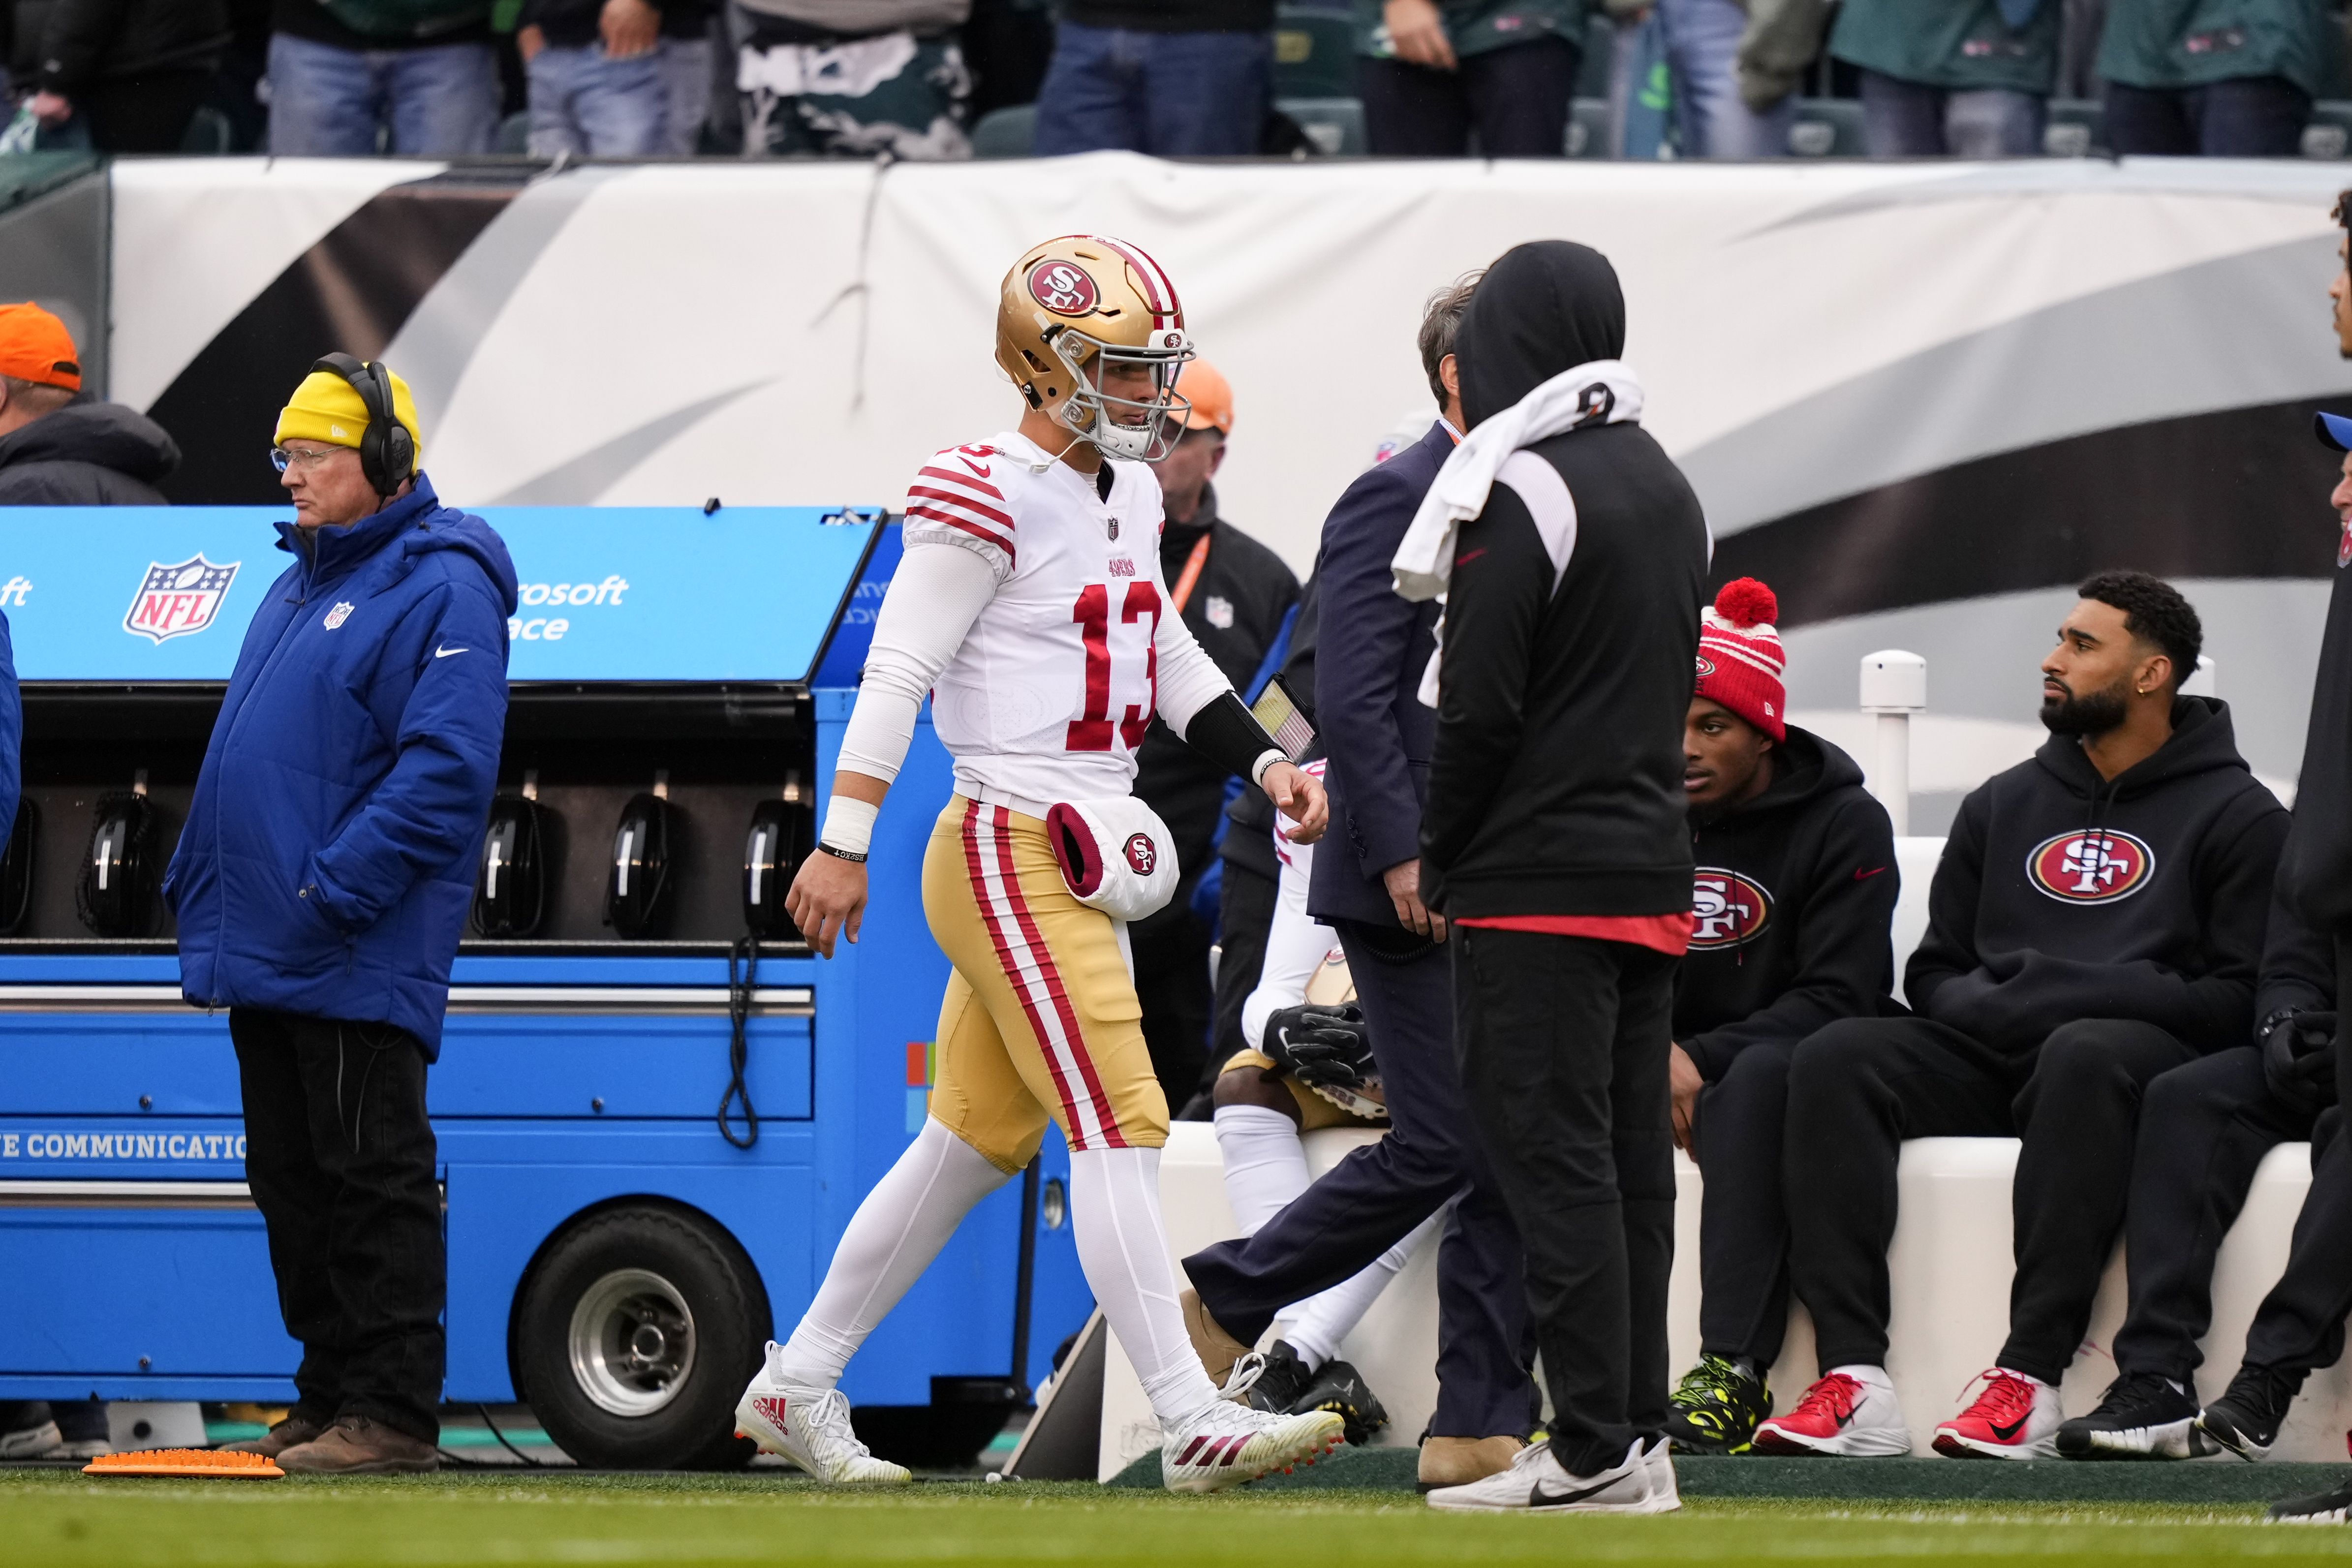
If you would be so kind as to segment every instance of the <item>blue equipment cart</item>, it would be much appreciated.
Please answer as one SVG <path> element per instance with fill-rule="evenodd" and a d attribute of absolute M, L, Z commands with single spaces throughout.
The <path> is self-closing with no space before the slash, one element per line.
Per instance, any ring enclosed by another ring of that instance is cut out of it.
<path fill-rule="evenodd" d="M 815 960 L 780 910 L 833 770 L 878 601 L 898 556 L 897 526 L 878 512 L 804 508 L 490 508 L 524 583 L 511 633 L 509 727 L 469 936 L 457 962 L 445 1050 L 430 1078 L 449 1255 L 447 1400 L 528 1403 L 554 1439 L 584 1464 L 651 1468 L 742 1462 L 730 1410 L 767 1338 L 798 1318 L 856 1205 L 920 1127 L 944 965 L 919 911 L 919 860 L 950 771 L 926 723 L 877 831 L 864 940 Z M 289 1401 L 298 1348 L 282 1332 L 262 1225 L 242 1181 L 238 1082 L 225 1020 L 183 1004 L 170 918 L 156 895 L 246 623 L 283 564 L 266 507 L 0 512 L 0 588 L 26 697 L 25 800 L 0 876 L 0 1301 L 17 1328 L 0 1354 L 0 1397 Z M 1067 1224 L 1066 1153 L 1052 1135 L 1037 1167 L 984 1204 L 856 1360 L 845 1385 L 869 1442 L 918 1463 L 968 1461 L 1034 1385 L 1091 1307 Z"/>

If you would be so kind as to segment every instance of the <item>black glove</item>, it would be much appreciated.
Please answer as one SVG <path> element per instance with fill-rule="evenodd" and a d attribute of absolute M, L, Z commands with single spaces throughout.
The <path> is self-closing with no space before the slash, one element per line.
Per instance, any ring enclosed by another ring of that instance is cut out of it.
<path fill-rule="evenodd" d="M 2263 1034 L 2261 1044 L 2265 1081 L 2272 1092 L 2283 1103 L 2306 1113 L 2315 1113 L 2336 1101 L 2335 1040 L 2338 1015 L 2333 1010 L 2300 1009 L 2273 1022 Z"/>
<path fill-rule="evenodd" d="M 1268 1019 L 1262 1050 L 1278 1067 L 1307 1084 L 1360 1090 L 1373 1071 L 1366 1029 L 1360 1008 L 1351 1003 L 1334 1007 L 1306 1004 L 1278 1010 Z"/>

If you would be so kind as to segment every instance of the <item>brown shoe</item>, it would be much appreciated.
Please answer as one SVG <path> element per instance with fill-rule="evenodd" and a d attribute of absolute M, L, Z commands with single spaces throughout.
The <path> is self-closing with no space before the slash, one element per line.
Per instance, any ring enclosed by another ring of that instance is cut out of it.
<path fill-rule="evenodd" d="M 1196 1291 L 1189 1288 L 1180 1291 L 1180 1307 L 1191 1342 L 1213 1383 L 1223 1385 L 1235 1362 L 1252 1350 L 1225 1331 L 1205 1309 Z"/>
<path fill-rule="evenodd" d="M 1476 1481 L 1508 1469 L 1514 1458 L 1527 1444 L 1517 1436 L 1496 1436 L 1481 1438 L 1431 1436 L 1421 1444 L 1418 1470 L 1418 1487 L 1423 1491 Z"/>
<path fill-rule="evenodd" d="M 297 1413 L 289 1412 L 289 1416 L 274 1424 L 263 1437 L 218 1445 L 220 1451 L 256 1454 L 275 1459 L 288 1448 L 310 1442 L 319 1437 L 327 1429 L 324 1426 Z"/>
<path fill-rule="evenodd" d="M 431 1472 L 439 1467 L 437 1448 L 363 1416 L 343 1415 L 314 1440 L 286 1448 L 276 1457 L 280 1468 L 289 1473 L 338 1474 L 347 1475 Z"/>

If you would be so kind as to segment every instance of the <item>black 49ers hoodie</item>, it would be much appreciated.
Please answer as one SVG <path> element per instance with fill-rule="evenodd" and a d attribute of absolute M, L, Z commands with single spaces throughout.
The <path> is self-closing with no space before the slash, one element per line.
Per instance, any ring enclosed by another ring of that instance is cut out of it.
<path fill-rule="evenodd" d="M 1792 726 L 1771 754 L 1773 779 L 1763 791 L 1741 808 L 1690 831 L 1696 869 L 1695 931 L 1676 979 L 1673 1033 L 1708 1082 L 1718 1080 L 1739 1051 L 1760 1040 L 1798 1040 L 1836 1019 L 1893 1012 L 1891 923 L 1899 888 L 1891 823 L 1885 810 L 1864 789 L 1861 769 L 1843 749 Z"/>
<path fill-rule="evenodd" d="M 2215 698 L 2184 697 L 2176 701 L 2173 736 L 2154 754 L 2112 780 L 2103 779 L 2073 737 L 2053 736 L 2032 759 L 1995 776 L 1964 800 L 1931 887 L 1929 930 L 1906 968 L 1906 995 L 1914 1010 L 2010 1053 L 2032 1052 L 2053 1029 L 2078 1019 L 2129 1019 L 2158 1025 L 2201 1051 L 2238 1045 L 2247 1040 L 2275 869 L 2289 816 L 2238 755 L 2227 706 Z"/>

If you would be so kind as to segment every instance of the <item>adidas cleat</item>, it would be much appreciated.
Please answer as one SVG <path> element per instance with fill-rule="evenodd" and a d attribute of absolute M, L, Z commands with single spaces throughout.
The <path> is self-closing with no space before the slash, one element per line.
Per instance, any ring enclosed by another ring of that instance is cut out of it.
<path fill-rule="evenodd" d="M 1937 1426 L 1933 1442 L 1935 1452 L 1950 1458 L 1983 1458 L 2018 1459 L 2055 1457 L 2055 1435 L 2064 1416 L 2057 1388 L 1997 1366 L 1979 1375 L 1983 1390 L 1958 1416 Z"/>
<path fill-rule="evenodd" d="M 1749 1452 L 1757 1426 L 1770 1414 L 1770 1394 L 1762 1377 L 1749 1375 L 1734 1360 L 1704 1354 L 1700 1362 L 1683 1376 L 1670 1400 L 1665 1431 L 1675 1451 L 1737 1455 Z"/>
<path fill-rule="evenodd" d="M 738 1435 L 751 1439 L 762 1451 L 779 1456 L 811 1476 L 824 1483 L 905 1485 L 913 1479 L 906 1468 L 877 1458 L 855 1436 L 846 1398 L 838 1389 L 824 1389 L 778 1380 L 765 1364 L 743 1394 L 735 1412 Z"/>
<path fill-rule="evenodd" d="M 1297 1415 L 1256 1410 L 1229 1396 L 1205 1406 L 1169 1433 L 1161 1448 L 1163 1482 L 1170 1490 L 1202 1493 L 1221 1491 L 1322 1458 L 1342 1445 L 1344 1427 L 1339 1416 L 1321 1410 Z"/>
<path fill-rule="evenodd" d="M 2183 1459 L 2204 1457 L 2217 1451 L 2216 1446 L 2196 1427 L 2197 1407 L 2194 1399 L 2158 1374 L 2140 1372 L 2118 1375 L 2092 1413 L 2065 1421 L 2055 1430 L 2054 1444 L 2059 1456 L 2072 1459 Z"/>

